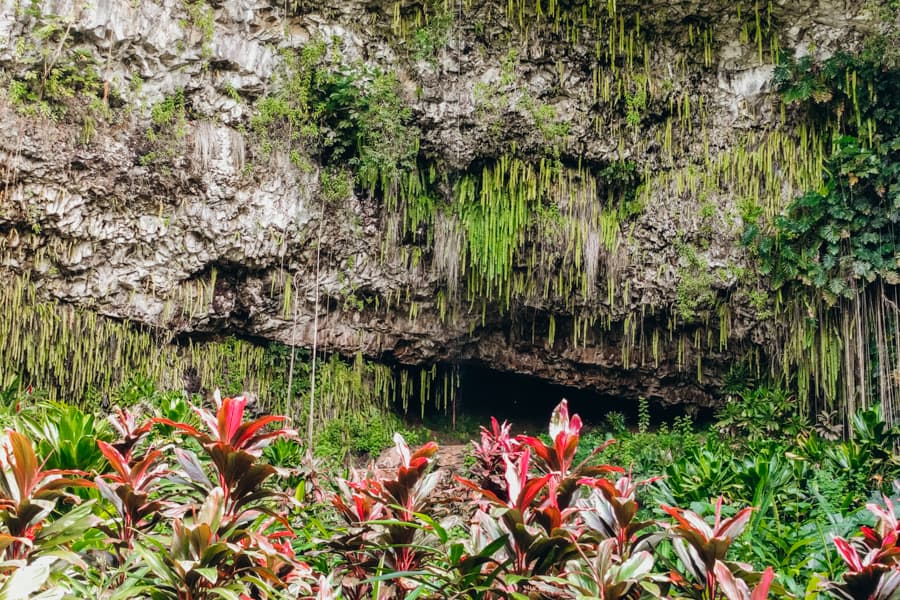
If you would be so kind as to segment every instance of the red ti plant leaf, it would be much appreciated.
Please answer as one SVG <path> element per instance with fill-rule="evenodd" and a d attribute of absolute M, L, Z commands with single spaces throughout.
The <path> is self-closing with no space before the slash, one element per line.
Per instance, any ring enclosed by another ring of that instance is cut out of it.
<path fill-rule="evenodd" d="M 574 459 L 580 440 L 581 420 L 578 414 L 570 417 L 566 399 L 554 409 L 551 419 L 549 431 L 552 442 L 548 445 L 538 438 L 529 436 L 518 436 L 519 442 L 534 452 L 536 466 L 543 472 L 551 475 L 558 483 L 555 489 L 557 494 L 556 503 L 563 509 L 569 507 L 578 488 L 579 479 L 590 477 L 612 472 L 625 472 L 622 468 L 609 465 L 589 465 L 590 460 L 615 441 L 611 439 L 595 449 L 587 459 L 578 465 L 573 466 Z"/>
<path fill-rule="evenodd" d="M 44 520 L 52 511 L 59 500 L 78 503 L 81 499 L 65 490 L 74 487 L 94 487 L 93 483 L 81 477 L 71 478 L 67 477 L 85 475 L 83 471 L 53 469 L 45 471 L 39 463 L 29 439 L 16 431 L 7 431 L 0 460 L 0 518 L 10 536 L 15 539 L 6 546 L 6 559 L 20 559 L 28 557 L 32 545 L 23 541 L 33 539 L 35 533 L 42 525 Z"/>
<path fill-rule="evenodd" d="M 833 541 L 839 554 L 847 564 L 852 571 L 859 572 L 864 569 L 863 563 L 855 548 L 852 547 L 848 541 L 838 536 L 835 536 Z"/>
<path fill-rule="evenodd" d="M 622 556 L 627 556 L 639 545 L 650 542 L 651 536 L 638 536 L 638 533 L 651 525 L 652 521 L 635 521 L 639 506 L 636 500 L 636 491 L 639 486 L 649 484 L 659 479 L 658 477 L 642 481 L 634 482 L 629 474 L 621 477 L 615 482 L 602 478 L 587 478 L 579 480 L 579 485 L 588 485 L 594 488 L 591 494 L 579 503 L 586 510 L 582 513 L 588 528 L 588 532 L 604 538 L 611 537 L 616 540 L 616 551 Z"/>
<path fill-rule="evenodd" d="M 835 547 L 850 569 L 844 574 L 842 583 L 826 581 L 823 587 L 840 597 L 863 598 L 870 600 L 895 600 L 900 593 L 900 549 L 897 545 L 900 528 L 894 506 L 890 499 L 885 497 L 885 507 L 883 508 L 873 503 L 866 506 L 878 519 L 874 528 L 861 527 L 862 537 L 849 540 L 839 537 L 834 538 Z"/>
<path fill-rule="evenodd" d="M 869 502 L 866 506 L 871 513 L 877 517 L 877 522 L 875 528 L 861 527 L 861 531 L 865 539 L 865 546 L 871 550 L 877 550 L 878 557 L 877 561 L 887 563 L 889 557 L 900 557 L 900 547 L 898 547 L 898 538 L 900 538 L 900 522 L 895 512 L 894 505 L 890 498 L 883 496 L 885 508 Z"/>
<path fill-rule="evenodd" d="M 523 513 L 530 508 L 532 503 L 545 487 L 553 475 L 548 474 L 535 478 L 529 478 L 530 454 L 529 448 L 525 447 L 522 451 L 517 464 L 512 461 L 508 456 L 504 456 L 504 461 L 506 465 L 505 477 L 506 489 L 503 494 L 508 500 L 504 501 L 500 496 L 489 490 L 479 487 L 476 483 L 454 475 L 454 477 L 458 482 L 482 495 L 489 501 L 497 506 L 515 509 Z"/>
<path fill-rule="evenodd" d="M 432 441 L 412 453 L 401 435 L 395 433 L 394 442 L 401 461 L 394 474 L 360 478 L 356 481 L 338 483 L 343 495 L 333 497 L 332 502 L 351 529 L 349 539 L 337 542 L 342 543 L 348 577 L 358 582 L 352 585 L 344 583 L 344 596 L 350 598 L 367 598 L 371 585 L 364 580 L 376 574 L 379 562 L 397 572 L 418 570 L 434 552 L 420 541 L 426 531 L 434 528 L 434 521 L 426 515 L 432 503 L 431 495 L 441 474 L 428 471 L 439 446 Z M 400 578 L 393 585 L 393 597 L 404 598 L 411 588 L 406 580 Z"/>
<path fill-rule="evenodd" d="M 332 503 L 349 526 L 360 526 L 369 521 L 380 519 L 383 513 L 383 505 L 374 498 L 381 494 L 380 483 L 367 479 L 359 479 L 355 481 L 338 480 L 338 486 L 341 493 L 332 496 Z"/>
<path fill-rule="evenodd" d="M 735 577 L 727 565 L 720 561 L 717 561 L 714 568 L 714 573 L 719 583 L 722 592 L 727 600 L 765 600 L 768 596 L 770 588 L 775 576 L 772 567 L 768 567 L 763 573 L 756 587 L 751 591 L 747 583 L 742 579 Z"/>
<path fill-rule="evenodd" d="M 126 460 L 130 462 L 132 453 L 134 448 L 151 430 L 154 424 L 152 420 L 145 421 L 142 425 L 137 425 L 136 416 L 126 409 L 118 409 L 116 414 L 110 415 L 108 419 L 120 436 L 119 440 L 112 444 L 115 448 Z"/>
<path fill-rule="evenodd" d="M 161 515 L 161 511 L 171 504 L 160 499 L 150 499 L 156 490 L 156 482 L 168 472 L 165 466 L 157 464 L 162 455 L 160 450 L 152 450 L 131 466 L 114 445 L 98 440 L 98 447 L 110 464 L 114 472 L 96 478 L 95 482 L 102 495 L 113 504 L 121 520 L 114 520 L 113 525 L 104 529 L 113 539 L 114 544 L 120 552 L 132 549 L 135 531 L 149 530 L 157 521 Z"/>
<path fill-rule="evenodd" d="M 296 437 L 296 431 L 289 429 L 266 430 L 267 426 L 284 421 L 284 416 L 267 416 L 244 422 L 244 414 L 248 400 L 246 396 L 221 399 L 217 392 L 215 396 L 216 413 L 195 406 L 195 411 L 208 431 L 201 431 L 191 425 L 162 418 L 155 418 L 152 422 L 167 425 L 197 440 L 208 454 L 216 471 L 218 486 L 224 491 L 225 521 L 230 525 L 236 523 L 252 509 L 259 509 L 265 501 L 278 495 L 262 487 L 266 480 L 278 471 L 273 467 L 259 461 L 262 450 L 272 439 L 279 437 Z M 182 451 L 178 456 L 180 464 L 187 469 L 193 483 L 207 492 L 211 486 L 202 471 L 196 468 L 198 461 L 191 457 L 189 452 Z"/>
<path fill-rule="evenodd" d="M 506 488 L 504 480 L 505 469 L 504 454 L 515 461 L 520 453 L 520 444 L 518 440 L 510 435 L 511 425 L 505 421 L 501 424 L 492 416 L 490 429 L 483 426 L 480 429 L 480 441 L 473 441 L 473 452 L 476 462 L 470 470 L 477 485 L 481 488 L 489 491 L 500 497 L 503 502 L 509 499 L 504 496 Z"/>
<path fill-rule="evenodd" d="M 724 561 L 725 556 L 733 541 L 743 530 L 749 521 L 753 509 L 748 507 L 741 510 L 734 516 L 723 521 L 721 513 L 723 499 L 721 496 L 716 503 L 714 524 L 710 525 L 697 513 L 663 504 L 660 508 L 675 519 L 676 523 L 668 527 L 685 546 L 674 545 L 686 567 L 706 586 L 706 597 L 715 598 L 719 583 L 715 571 L 716 561 Z"/>
<path fill-rule="evenodd" d="M 750 519 L 753 508 L 749 507 L 742 509 L 734 516 L 723 521 L 721 515 L 721 509 L 724 498 L 720 497 L 717 502 L 715 512 L 715 521 L 711 527 L 700 515 L 692 511 L 668 506 L 664 504 L 660 507 L 676 520 L 676 525 L 671 528 L 675 535 L 684 539 L 694 547 L 702 558 L 708 571 L 712 571 L 716 560 L 724 560 L 724 556 L 734 539 L 743 531 Z"/>
<path fill-rule="evenodd" d="M 765 569 L 760 581 L 751 593 L 750 600 L 764 600 L 768 597 L 770 588 L 775 577 L 775 573 L 771 566 Z"/>
<path fill-rule="evenodd" d="M 567 400 L 562 400 L 552 413 L 549 429 L 550 437 L 552 441 L 550 447 L 538 438 L 527 436 L 518 436 L 520 443 L 530 446 L 534 451 L 536 456 L 544 463 L 548 471 L 557 473 L 564 477 L 568 472 L 574 458 L 580 438 L 582 423 L 579 415 L 569 416 Z"/>
<path fill-rule="evenodd" d="M 282 429 L 270 431 L 263 431 L 266 426 L 285 421 L 285 416 L 265 416 L 252 421 L 244 422 L 243 419 L 248 397 L 244 396 L 220 399 L 217 393 L 215 397 L 216 407 L 215 414 L 203 408 L 195 407 L 194 409 L 200 419 L 208 428 L 209 432 L 202 432 L 189 424 L 176 422 L 169 419 L 158 417 L 153 419 L 153 422 L 171 426 L 194 438 L 203 446 L 215 443 L 222 443 L 235 449 L 245 451 L 257 456 L 269 440 L 281 436 L 296 437 L 296 431 L 289 429 Z"/>

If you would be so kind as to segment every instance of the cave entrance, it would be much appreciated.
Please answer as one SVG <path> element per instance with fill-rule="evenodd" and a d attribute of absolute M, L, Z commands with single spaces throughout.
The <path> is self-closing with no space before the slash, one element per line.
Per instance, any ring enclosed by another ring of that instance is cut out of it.
<path fill-rule="evenodd" d="M 557 384 L 532 376 L 495 370 L 479 364 L 463 363 L 452 365 L 445 363 L 432 368 L 456 384 L 451 400 L 440 400 L 434 395 L 437 390 L 447 390 L 445 386 L 435 385 L 422 396 L 420 384 L 409 388 L 405 414 L 408 419 L 420 421 L 416 403 L 424 399 L 425 404 L 421 406 L 423 422 L 429 428 L 473 433 L 481 426 L 489 426 L 491 416 L 510 422 L 514 433 L 534 435 L 546 433 L 552 412 L 562 399 L 568 399 L 570 414 L 579 414 L 587 429 L 610 429 L 608 415 L 613 412 L 621 413 L 627 428 L 636 431 L 638 424 L 639 398 L 616 395 L 595 390 Z M 689 411 L 687 406 L 663 406 L 651 399 L 649 403 L 650 427 L 654 428 L 665 422 L 670 424 L 674 418 L 691 412 L 695 423 L 708 422 L 712 415 L 710 409 Z M 417 382 L 419 377 L 410 375 L 409 380 Z"/>
<path fill-rule="evenodd" d="M 456 405 L 457 421 L 467 425 L 470 420 L 487 425 L 492 415 L 500 421 L 509 421 L 517 433 L 536 434 L 546 432 L 552 411 L 562 399 L 568 399 L 570 414 L 579 414 L 587 427 L 596 427 L 604 424 L 607 413 L 615 411 L 623 413 L 628 423 L 637 422 L 637 403 L 631 400 L 605 396 L 595 391 L 555 384 L 536 377 L 499 371 L 476 365 L 460 365 L 459 370 L 459 387 L 456 393 Z"/>

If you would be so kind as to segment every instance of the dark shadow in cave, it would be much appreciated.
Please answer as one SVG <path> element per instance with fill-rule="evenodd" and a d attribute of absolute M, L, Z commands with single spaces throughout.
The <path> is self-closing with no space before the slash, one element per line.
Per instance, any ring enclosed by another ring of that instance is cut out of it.
<path fill-rule="evenodd" d="M 555 384 L 536 377 L 498 371 L 475 365 L 462 365 L 460 369 L 460 387 L 457 392 L 457 417 L 461 420 L 468 418 L 487 423 L 491 416 L 514 423 L 515 429 L 535 433 L 546 432 L 552 410 L 563 399 L 568 400 L 570 413 L 580 415 L 586 427 L 604 427 L 607 413 L 618 412 L 623 414 L 629 427 L 636 427 L 638 415 L 638 399 L 614 396 L 593 390 Z M 664 409 L 651 401 L 650 406 L 651 424 L 657 424 L 684 413 L 683 408 Z"/>
<path fill-rule="evenodd" d="M 602 425 L 606 412 L 617 411 L 624 413 L 629 421 L 633 421 L 637 414 L 637 404 L 613 399 L 607 399 L 593 391 L 554 384 L 536 377 L 497 371 L 482 366 L 466 365 L 460 367 L 460 386 L 457 392 L 457 416 L 459 420 L 471 419 L 488 422 L 491 416 L 511 422 L 516 430 L 537 433 L 546 431 L 553 408 L 564 398 L 568 400 L 570 412 L 579 414 L 587 426 Z"/>
<path fill-rule="evenodd" d="M 500 371 L 476 364 L 459 364 L 458 368 L 459 386 L 456 392 L 455 412 L 458 428 L 466 430 L 476 429 L 480 425 L 488 426 L 491 416 L 511 422 L 515 433 L 541 434 L 547 431 L 551 413 L 563 398 L 568 400 L 570 413 L 580 415 L 587 429 L 607 427 L 606 415 L 612 411 L 624 414 L 627 427 L 633 430 L 637 429 L 639 401 L 637 397 L 623 397 L 599 392 L 595 390 L 555 384 L 537 377 Z M 651 399 L 649 406 L 652 428 L 664 422 L 671 423 L 674 418 L 687 412 L 684 406 L 662 406 Z M 425 421 L 432 423 L 441 422 L 449 425 L 454 408 L 448 406 L 447 413 L 435 408 L 433 401 L 425 405 Z M 710 420 L 709 411 L 703 411 L 695 417 L 695 423 Z M 445 364 L 438 367 L 442 370 L 453 369 Z M 414 410 L 406 414 L 415 420 Z M 416 403 L 410 399 L 410 407 Z"/>

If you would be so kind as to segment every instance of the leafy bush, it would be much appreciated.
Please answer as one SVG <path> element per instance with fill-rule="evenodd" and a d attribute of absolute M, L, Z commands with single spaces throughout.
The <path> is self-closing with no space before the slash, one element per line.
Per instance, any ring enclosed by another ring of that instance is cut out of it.
<path fill-rule="evenodd" d="M 839 298 L 850 298 L 861 288 L 879 278 L 892 285 L 900 284 L 900 267 L 896 259 L 898 249 L 895 228 L 900 219 L 900 78 L 884 65 L 884 48 L 872 46 L 858 56 L 840 52 L 819 65 L 809 57 L 782 62 L 776 71 L 775 82 L 787 102 L 802 103 L 815 123 L 824 125 L 837 117 L 838 126 L 830 157 L 823 171 L 823 185 L 795 199 L 775 222 L 773 235 L 764 234 L 752 223 L 745 234 L 745 239 L 753 242 L 760 258 L 762 273 L 771 274 L 776 286 L 796 281 L 821 291 L 832 304 Z"/>
<path fill-rule="evenodd" d="M 321 467 L 309 464 L 292 431 L 279 428 L 282 417 L 245 418 L 248 400 L 244 397 L 217 399 L 211 409 L 191 406 L 192 422 L 119 410 L 109 421 L 118 438 L 95 441 L 100 462 L 78 450 L 65 459 L 92 461 L 94 473 L 45 469 L 42 464 L 57 448 L 39 436 L 52 429 L 39 421 L 70 412 L 29 411 L 35 443 L 22 434 L 8 431 L 0 458 L 0 545 L 8 566 L 0 578 L 0 594 L 28 580 L 34 592 L 118 598 L 330 598 L 460 597 L 469 598 L 575 597 L 757 600 L 822 592 L 837 598 L 893 598 L 900 587 L 897 519 L 892 498 L 856 512 L 861 495 L 887 487 L 865 467 L 876 463 L 888 478 L 892 456 L 878 449 L 894 439 L 876 411 L 861 412 L 853 421 L 859 435 L 851 442 L 830 443 L 806 429 L 798 439 L 717 438 L 717 432 L 690 432 L 688 419 L 660 431 L 624 432 L 622 447 L 644 445 L 644 465 L 656 465 L 666 476 L 643 479 L 601 460 L 616 458 L 618 445 L 601 434 L 582 435 L 582 423 L 563 403 L 554 410 L 547 436 L 511 436 L 508 425 L 493 421 L 476 445 L 476 476 L 438 494 L 441 473 L 433 468 L 438 448 L 433 442 L 412 450 L 401 436 L 394 437 L 398 467 L 356 472 L 331 486 Z M 73 412 L 65 418 L 79 424 L 77 439 L 108 433 L 85 414 Z M 74 491 L 93 488 L 93 499 L 85 502 Z M 675 454 L 677 443 L 692 440 L 683 455 Z M 295 497 L 283 491 L 288 472 Z"/>
<path fill-rule="evenodd" d="M 793 439 L 807 427 L 806 421 L 802 418 L 794 396 L 784 389 L 776 387 L 759 386 L 752 389 L 744 389 L 729 397 L 724 405 L 717 411 L 715 428 L 725 436 L 742 441 L 756 442 Z"/>
<path fill-rule="evenodd" d="M 330 54 L 326 43 L 308 44 L 300 53 L 287 52 L 283 54 L 285 67 L 274 90 L 259 101 L 249 124 L 260 140 L 265 153 L 280 147 L 300 168 L 307 168 L 302 155 L 310 147 L 316 148 L 316 156 L 323 165 L 341 168 L 349 166 L 356 175 L 356 183 L 368 191 L 392 188 L 397 185 L 400 173 L 414 168 L 418 148 L 418 132 L 410 125 L 411 113 L 400 98 L 397 80 L 393 74 L 359 65 L 343 65 L 338 57 Z"/>
<path fill-rule="evenodd" d="M 366 456 L 374 458 L 381 452 L 392 445 L 394 433 L 400 431 L 414 443 L 419 439 L 415 433 L 404 430 L 399 419 L 393 415 L 383 413 L 373 408 L 368 408 L 364 412 L 351 414 L 340 419 L 329 421 L 316 436 L 314 451 L 316 456 L 335 459 L 340 463 L 351 456 Z"/>

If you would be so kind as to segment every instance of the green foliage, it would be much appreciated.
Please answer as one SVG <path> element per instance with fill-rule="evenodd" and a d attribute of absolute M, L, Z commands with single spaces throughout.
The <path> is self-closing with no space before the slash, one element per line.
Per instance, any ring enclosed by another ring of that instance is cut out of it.
<path fill-rule="evenodd" d="M 149 397 L 151 403 L 181 402 L 181 391 L 159 392 L 159 388 L 180 386 L 189 374 L 201 391 L 211 390 L 221 381 L 241 391 L 244 385 L 257 396 L 262 407 L 270 406 L 281 397 L 273 395 L 280 389 L 269 390 L 269 383 L 285 372 L 266 365 L 264 348 L 236 339 L 179 345 L 161 343 L 154 333 L 134 327 L 131 323 L 111 319 L 87 310 L 79 310 L 54 302 L 40 301 L 31 282 L 18 278 L 0 289 L 0 336 L 7 342 L 0 346 L 0 372 L 18 373 L 26 391 L 31 385 L 50 400 L 61 400 L 94 408 L 104 408 L 111 401 L 127 405 Z"/>
<path fill-rule="evenodd" d="M 635 208 L 634 203 L 641 176 L 638 164 L 631 160 L 621 160 L 609 163 L 599 170 L 598 175 L 612 197 L 619 197 L 626 209 L 622 218 L 639 213 L 639 208 Z"/>
<path fill-rule="evenodd" d="M 181 149 L 181 145 L 186 137 L 189 112 L 185 95 L 183 90 L 179 89 L 174 93 L 151 107 L 150 115 L 151 125 L 146 132 L 148 147 L 139 159 L 141 164 L 145 165 L 172 160 L 178 156 Z"/>
<path fill-rule="evenodd" d="M 294 469 L 303 462 L 303 450 L 302 446 L 298 441 L 286 438 L 278 438 L 263 450 L 262 457 L 270 464 L 276 467 Z"/>
<path fill-rule="evenodd" d="M 410 45 L 413 57 L 417 61 L 428 61 L 434 63 L 437 55 L 447 44 L 453 22 L 453 16 L 451 12 L 439 9 L 437 13 L 430 16 L 425 25 L 416 29 L 413 33 Z"/>
<path fill-rule="evenodd" d="M 111 440 L 111 433 L 105 421 L 97 421 L 92 413 L 83 411 L 80 407 L 59 403 L 48 403 L 41 411 L 39 417 L 29 418 L 29 429 L 36 440 L 35 449 L 48 469 L 74 470 L 79 469 L 89 472 L 101 469 L 105 461 L 97 446 L 97 440 Z"/>
<path fill-rule="evenodd" d="M 809 425 L 801 415 L 794 396 L 786 390 L 776 387 L 761 386 L 751 389 L 744 389 L 729 397 L 724 405 L 717 411 L 715 427 L 724 436 L 752 442 L 780 440 L 792 440 Z"/>
<path fill-rule="evenodd" d="M 182 28 L 189 28 L 198 32 L 201 37 L 201 56 L 208 60 L 212 54 L 212 46 L 215 24 L 215 16 L 214 9 L 203 0 L 183 0 L 183 5 L 188 14 L 188 18 L 181 21 Z"/>
<path fill-rule="evenodd" d="M 564 147 L 570 128 L 570 123 L 558 115 L 556 109 L 551 105 L 538 102 L 528 94 L 524 94 L 519 102 L 519 106 L 526 111 L 531 118 L 534 127 L 540 135 L 553 156 L 557 156 Z"/>
<path fill-rule="evenodd" d="M 342 418 L 329 421 L 316 436 L 314 450 L 315 456 L 343 461 L 350 455 L 376 457 L 383 450 L 392 446 L 394 433 L 404 430 L 402 422 L 394 416 L 371 407 L 360 412 L 351 413 Z M 417 441 L 414 433 L 408 437 L 414 442 Z M 411 432 L 404 431 L 407 436 Z"/>
<path fill-rule="evenodd" d="M 838 298 L 854 296 L 858 290 L 879 278 L 890 284 L 900 283 L 900 250 L 894 230 L 900 219 L 900 137 L 895 138 L 886 150 L 874 151 L 862 148 L 854 138 L 842 137 L 838 142 L 829 163 L 829 171 L 822 191 L 811 191 L 794 201 L 788 208 L 787 213 L 776 221 L 777 235 L 773 238 L 762 238 L 757 245 L 764 273 L 771 273 L 777 286 L 796 280 L 820 290 L 833 302 Z"/>
<path fill-rule="evenodd" d="M 348 198 L 352 192 L 352 176 L 346 171 L 337 168 L 331 169 L 326 168 L 320 172 L 320 181 L 322 189 L 322 195 L 325 201 L 333 205 L 337 205 Z"/>
<path fill-rule="evenodd" d="M 613 411 L 606 414 L 604 418 L 605 425 L 608 430 L 615 435 L 623 433 L 627 431 L 626 419 L 623 413 L 617 411 Z"/>
<path fill-rule="evenodd" d="M 840 298 L 850 298 L 878 278 L 892 285 L 900 283 L 900 246 L 895 230 L 900 218 L 900 82 L 899 72 L 883 67 L 883 49 L 869 47 L 857 57 L 841 52 L 819 65 L 808 57 L 780 64 L 774 80 L 787 101 L 801 103 L 813 119 L 823 123 L 834 123 L 837 136 L 823 174 L 823 185 L 796 198 L 776 220 L 773 235 L 765 235 L 751 222 L 745 238 L 755 243 L 763 273 L 771 274 L 776 286 L 796 281 L 819 290 L 831 304 Z"/>
<path fill-rule="evenodd" d="M 585 432 L 576 460 L 583 460 L 596 448 L 604 445 L 613 436 L 617 442 L 601 453 L 600 458 L 609 462 L 623 466 L 631 472 L 636 479 L 646 479 L 663 473 L 668 466 L 682 454 L 692 452 L 702 444 L 702 437 L 693 428 L 691 419 L 686 416 L 676 418 L 673 423 L 661 423 L 652 430 L 650 422 L 649 402 L 644 400 L 639 403 L 638 422 L 636 431 L 629 431 L 614 413 L 610 413 L 612 420 L 608 427 Z"/>
<path fill-rule="evenodd" d="M 677 296 L 676 305 L 678 316 L 685 321 L 692 321 L 698 318 L 704 310 L 708 310 L 714 305 L 716 298 L 716 293 L 713 286 L 716 282 L 716 277 L 710 269 L 707 260 L 692 246 L 688 244 L 680 244 L 679 249 L 681 260 L 678 270 L 679 277 L 676 292 Z"/>
<path fill-rule="evenodd" d="M 625 94 L 626 110 L 626 123 L 632 128 L 637 129 L 640 125 L 643 114 L 647 107 L 648 97 L 646 83 L 646 78 L 642 76 L 637 76 L 633 79 L 635 87 L 634 91 Z"/>
<path fill-rule="evenodd" d="M 298 166 L 304 166 L 302 156 L 308 147 L 317 148 L 314 154 L 324 165 L 336 168 L 349 167 L 355 174 L 357 183 L 369 192 L 392 190 L 401 174 L 414 168 L 418 148 L 418 133 L 409 123 L 411 115 L 400 96 L 398 82 L 393 74 L 361 65 L 348 66 L 341 63 L 339 56 L 329 55 L 327 45 L 321 42 L 307 45 L 300 53 L 288 52 L 283 53 L 284 67 L 273 91 L 259 100 L 250 123 L 251 129 L 258 135 L 264 154 L 278 148 L 287 153 Z"/>
<path fill-rule="evenodd" d="M 643 434 L 648 432 L 650 424 L 649 400 L 643 396 L 638 399 L 638 432 Z"/>
<path fill-rule="evenodd" d="M 109 101 L 110 89 L 105 87 L 98 73 L 98 61 L 88 50 L 72 48 L 71 23 L 75 16 L 66 17 L 42 12 L 41 3 L 34 2 L 23 10 L 25 18 L 29 19 L 30 37 L 20 38 L 16 52 L 26 61 L 26 67 L 10 79 L 8 93 L 10 101 L 17 110 L 25 114 L 58 120 L 66 117 L 72 107 L 79 103 L 86 105 L 102 97 L 104 101 Z"/>
<path fill-rule="evenodd" d="M 69 101 L 77 98 L 96 99 L 103 87 L 92 56 L 75 52 L 71 63 L 53 65 L 45 72 L 38 70 L 27 71 L 21 76 L 10 81 L 8 92 L 10 100 L 17 109 L 26 114 L 45 117 L 57 120 L 63 118 L 69 110 Z"/>

